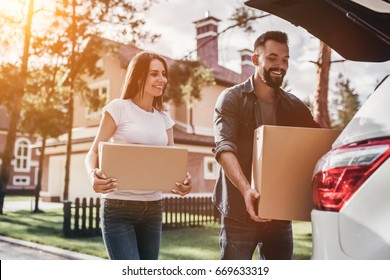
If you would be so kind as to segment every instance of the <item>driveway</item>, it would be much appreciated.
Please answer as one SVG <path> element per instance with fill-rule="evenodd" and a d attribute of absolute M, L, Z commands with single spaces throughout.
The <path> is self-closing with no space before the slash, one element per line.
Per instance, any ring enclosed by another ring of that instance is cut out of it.
<path fill-rule="evenodd" d="M 102 260 L 102 258 L 58 248 L 39 244 L 8 237 L 0 236 L 0 259 L 3 260 Z"/>
<path fill-rule="evenodd" d="M 69 259 L 58 255 L 57 255 L 34 248 L 28 247 L 22 245 L 18 245 L 4 241 L 0 240 L 0 259 L 3 260 L 64 260 Z"/>
<path fill-rule="evenodd" d="M 102 258 L 62 249 L 30 242 L 4 236 L 0 236 L 0 260 L 101 260 Z M 34 200 L 24 200 L 22 201 L 5 201 L 3 209 L 4 212 L 23 210 L 32 210 L 34 206 Z M 44 210 L 51 209 L 60 209 L 64 206 L 62 203 L 44 202 L 39 202 L 39 208 Z"/>

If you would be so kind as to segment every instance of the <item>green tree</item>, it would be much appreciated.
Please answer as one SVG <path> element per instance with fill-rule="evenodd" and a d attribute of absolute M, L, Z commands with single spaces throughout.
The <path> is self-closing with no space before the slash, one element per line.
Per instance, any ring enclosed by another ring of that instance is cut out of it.
<path fill-rule="evenodd" d="M 331 128 L 331 123 L 328 105 L 329 103 L 328 93 L 329 91 L 329 74 L 332 63 L 344 62 L 346 60 L 331 60 L 331 48 L 327 45 L 324 42 L 320 41 L 319 55 L 317 61 L 309 61 L 317 65 L 317 87 L 316 92 L 314 97 L 313 112 L 314 119 L 319 123 L 321 127 L 326 128 Z"/>
<path fill-rule="evenodd" d="M 30 73 L 23 102 L 23 107 L 20 125 L 20 131 L 28 133 L 31 137 L 34 136 L 41 138 L 41 142 L 37 183 L 35 190 L 35 202 L 34 213 L 40 212 L 39 207 L 39 200 L 42 182 L 43 161 L 45 154 L 46 142 L 48 138 L 57 137 L 64 133 L 66 128 L 66 116 L 65 109 L 63 105 L 63 95 L 56 81 L 58 81 L 58 67 L 50 67 L 46 66 L 42 69 L 31 71 Z"/>
<path fill-rule="evenodd" d="M 204 87 L 215 85 L 215 79 L 212 71 L 213 70 L 202 65 L 198 60 L 194 61 L 186 60 L 177 60 L 170 66 L 169 73 L 169 81 L 166 94 L 164 96 L 164 101 L 171 100 L 176 106 L 184 103 L 190 108 L 190 123 L 193 133 L 195 133 L 193 121 L 193 108 L 197 101 L 201 100 L 201 92 Z"/>
<path fill-rule="evenodd" d="M 0 105 L 4 105 L 7 109 L 8 112 L 11 112 L 14 99 L 14 93 L 18 88 L 18 84 L 19 80 L 18 76 L 20 72 L 20 68 L 16 65 L 9 63 L 5 63 L 7 64 L 0 65 L 0 90 L 1 88 L 0 97 Z"/>
<path fill-rule="evenodd" d="M 30 0 L 28 12 L 26 19 L 17 14 L 15 17 L 0 15 L 0 25 L 2 32 L 0 36 L 1 43 L 0 50 L 19 48 L 20 37 L 14 36 L 15 30 L 19 30 L 20 26 L 24 26 L 22 34 L 24 38 L 23 53 L 20 59 L 18 79 L 13 85 L 17 87 L 12 94 L 13 98 L 10 117 L 10 122 L 5 151 L 3 155 L 0 178 L 0 213 L 2 213 L 5 191 L 9 178 L 10 164 L 12 159 L 16 135 L 16 131 L 20 116 L 22 100 L 24 94 L 30 58 L 34 60 L 34 64 L 42 67 L 47 64 L 51 64 L 54 59 L 67 70 L 65 75 L 62 79 L 63 83 L 68 89 L 68 96 L 65 102 L 67 106 L 68 135 L 64 199 L 68 198 L 69 173 L 73 119 L 73 103 L 74 95 L 86 89 L 85 76 L 90 75 L 96 78 L 102 71 L 96 67 L 96 63 L 102 50 L 100 40 L 93 40 L 97 37 L 104 37 L 126 43 L 148 39 L 152 41 L 159 37 L 144 30 L 145 21 L 144 17 L 145 13 L 156 0 L 137 1 L 133 0 L 72 0 L 56 1 L 56 7 L 53 11 L 44 10 L 34 11 L 34 0 Z M 42 11 L 49 14 L 43 25 L 40 21 L 40 26 L 32 34 L 32 23 L 38 23 L 33 21 L 34 15 Z M 8 61 L 5 55 L 0 55 L 0 63 L 3 64 Z"/>
<path fill-rule="evenodd" d="M 305 105 L 309 108 L 312 113 L 313 111 L 313 101 L 311 100 L 309 96 L 307 96 L 301 101 L 303 101 Z"/>
<path fill-rule="evenodd" d="M 340 73 L 336 82 L 337 91 L 335 92 L 335 96 L 333 100 L 333 103 L 337 109 L 336 115 L 337 119 L 333 123 L 333 127 L 336 128 L 343 129 L 350 121 L 359 109 L 361 105 L 359 99 L 358 93 L 351 87 L 350 82 L 348 78 L 344 78 L 344 76 Z"/>
<path fill-rule="evenodd" d="M 57 44 L 48 43 L 53 47 L 59 46 L 58 50 L 66 63 L 67 73 L 63 80 L 63 85 L 69 88 L 69 92 L 68 97 L 66 101 L 67 105 L 67 132 L 68 138 L 66 152 L 65 177 L 63 199 L 67 201 L 69 193 L 70 165 L 70 158 L 72 151 L 72 137 L 74 102 L 75 94 L 80 94 L 88 90 L 85 78 L 88 76 L 96 77 L 103 73 L 96 65 L 103 50 L 103 40 L 99 40 L 100 37 L 105 37 L 126 43 L 134 42 L 147 39 L 152 41 L 159 37 L 157 35 L 153 35 L 142 29 L 145 22 L 143 17 L 145 11 L 149 9 L 152 4 L 155 0 L 134 1 L 113 0 L 109 1 L 105 0 L 66 0 L 58 2 L 55 11 L 56 19 L 53 23 L 50 35 L 42 38 L 41 43 L 45 41 L 54 42 Z"/>
<path fill-rule="evenodd" d="M 34 11 L 34 0 L 30 0 L 28 8 L 27 20 L 24 23 L 24 38 L 23 51 L 18 78 L 18 82 L 16 84 L 16 88 L 13 95 L 13 102 L 10 117 L 10 121 L 5 146 L 5 150 L 2 157 L 2 163 L 0 171 L 0 214 L 3 214 L 3 208 L 5 193 L 9 178 L 11 162 L 15 145 L 17 125 L 20 117 L 21 106 L 28 70 L 29 53 L 31 40 L 31 28 Z"/>

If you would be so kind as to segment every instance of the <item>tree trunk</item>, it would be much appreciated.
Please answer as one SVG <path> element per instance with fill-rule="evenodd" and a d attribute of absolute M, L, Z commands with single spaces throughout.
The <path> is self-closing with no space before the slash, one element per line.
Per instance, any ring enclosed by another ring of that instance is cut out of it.
<path fill-rule="evenodd" d="M 68 135 L 66 153 L 65 174 L 65 179 L 64 188 L 63 199 L 64 201 L 68 200 L 69 194 L 70 171 L 70 167 L 72 148 L 72 139 L 73 117 L 73 112 L 74 108 L 73 99 L 74 91 L 73 84 L 71 87 L 68 108 L 68 126 L 67 131 Z"/>
<path fill-rule="evenodd" d="M 65 176 L 64 188 L 63 199 L 64 201 L 68 200 L 69 194 L 70 169 L 71 156 L 72 150 L 72 136 L 74 105 L 74 87 L 75 83 L 74 82 L 76 69 L 74 68 L 76 56 L 75 57 L 76 41 L 76 34 L 77 30 L 76 17 L 76 0 L 72 0 L 72 35 L 71 33 L 72 38 L 72 48 L 71 55 L 69 63 L 70 63 L 70 75 L 69 73 L 70 81 L 70 92 L 68 108 L 68 128 L 67 126 L 68 137 L 66 153 Z"/>
<path fill-rule="evenodd" d="M 39 207 L 39 202 L 41 187 L 42 182 L 43 162 L 44 157 L 45 153 L 46 143 L 47 137 L 48 136 L 44 135 L 42 141 L 42 146 L 39 161 L 39 167 L 37 184 L 35 190 L 35 202 L 34 213 L 38 213 L 40 212 Z"/>
<path fill-rule="evenodd" d="M 330 128 L 331 126 L 328 107 L 328 94 L 329 74 L 331 62 L 331 48 L 321 41 L 320 44 L 320 51 L 319 58 L 317 64 L 317 79 L 318 83 L 317 86 L 317 90 L 314 102 L 314 112 L 313 112 L 315 120 L 319 123 L 321 127 L 326 128 Z"/>
<path fill-rule="evenodd" d="M 190 126 L 192 130 L 192 134 L 195 134 L 195 128 L 193 120 L 193 107 L 192 105 L 188 106 L 190 107 L 189 110 L 189 120 Z"/>
<path fill-rule="evenodd" d="M 8 132 L 6 140 L 5 148 L 2 160 L 0 175 L 0 214 L 3 214 L 4 199 L 10 173 L 11 162 L 13 158 L 16 136 L 17 129 L 17 125 L 19 121 L 21 108 L 22 98 L 24 94 L 24 89 L 27 77 L 27 71 L 28 65 L 31 34 L 31 27 L 33 16 L 34 0 L 30 0 L 29 5 L 28 11 L 27 22 L 25 28 L 25 36 L 24 45 L 21 68 L 20 75 L 20 82 L 14 96 L 13 105 L 10 120 Z"/>

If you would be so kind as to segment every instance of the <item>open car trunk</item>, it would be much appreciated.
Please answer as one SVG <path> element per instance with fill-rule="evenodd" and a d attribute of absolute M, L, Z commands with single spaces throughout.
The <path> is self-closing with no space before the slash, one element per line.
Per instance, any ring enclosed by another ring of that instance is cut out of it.
<path fill-rule="evenodd" d="M 370 0 L 372 1 L 363 0 L 255 0 L 245 1 L 245 5 L 264 11 L 279 17 L 305 29 L 310 33 L 321 40 L 346 59 L 355 61 L 382 62 L 390 60 L 390 3 L 383 0 Z M 370 4 L 370 9 L 355 2 Z"/>

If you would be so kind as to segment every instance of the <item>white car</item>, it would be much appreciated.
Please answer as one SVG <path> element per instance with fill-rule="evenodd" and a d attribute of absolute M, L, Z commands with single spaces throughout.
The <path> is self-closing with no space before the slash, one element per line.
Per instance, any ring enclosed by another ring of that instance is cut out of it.
<path fill-rule="evenodd" d="M 315 169 L 312 183 L 315 208 L 311 213 L 313 250 L 312 259 L 390 259 L 390 76 L 386 76 L 332 145 L 332 150 L 320 159 Z M 245 2 L 246 5 L 271 13 L 302 27 L 315 36 L 323 41 L 345 58 L 351 60 L 372 62 L 386 61 L 390 60 L 390 1 L 377 0 L 253 0 Z"/>

